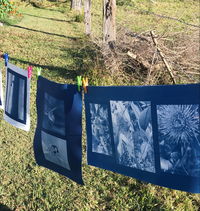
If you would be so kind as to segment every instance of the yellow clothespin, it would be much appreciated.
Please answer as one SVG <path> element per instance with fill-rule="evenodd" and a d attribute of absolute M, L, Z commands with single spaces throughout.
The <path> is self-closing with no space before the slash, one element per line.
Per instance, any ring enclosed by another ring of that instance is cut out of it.
<path fill-rule="evenodd" d="M 87 76 L 86 78 L 83 78 L 82 81 L 83 86 L 84 90 L 84 93 L 87 93 L 88 80 Z"/>

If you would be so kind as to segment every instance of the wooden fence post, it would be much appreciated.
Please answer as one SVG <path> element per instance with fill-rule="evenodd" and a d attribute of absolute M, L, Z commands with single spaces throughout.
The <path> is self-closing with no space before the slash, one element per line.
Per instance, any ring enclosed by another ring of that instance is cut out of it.
<path fill-rule="evenodd" d="M 104 1 L 103 8 L 103 41 L 107 44 L 114 43 L 116 40 L 116 0 L 102 0 Z"/>
<path fill-rule="evenodd" d="M 86 35 L 90 35 L 91 33 L 91 0 L 85 0 L 84 5 L 85 20 L 85 29 Z"/>
<path fill-rule="evenodd" d="M 71 9 L 78 11 L 81 11 L 82 7 L 82 0 L 71 0 Z"/>

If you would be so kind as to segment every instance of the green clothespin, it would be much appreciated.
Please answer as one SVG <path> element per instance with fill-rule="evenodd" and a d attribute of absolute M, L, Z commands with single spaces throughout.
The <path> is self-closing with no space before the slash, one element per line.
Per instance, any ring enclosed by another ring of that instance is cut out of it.
<path fill-rule="evenodd" d="M 37 80 L 38 78 L 41 74 L 42 68 L 41 67 L 37 67 L 36 69 L 37 73 Z"/>
<path fill-rule="evenodd" d="M 78 89 L 79 93 L 81 91 L 82 81 L 82 77 L 81 76 L 77 76 L 77 81 Z"/>

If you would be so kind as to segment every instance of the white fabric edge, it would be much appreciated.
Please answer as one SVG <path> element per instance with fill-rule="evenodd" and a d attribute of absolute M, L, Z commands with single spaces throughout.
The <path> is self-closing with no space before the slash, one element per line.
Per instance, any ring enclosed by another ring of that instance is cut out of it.
<path fill-rule="evenodd" d="M 28 71 L 20 68 L 12 64 L 8 63 L 7 65 L 6 72 L 7 74 L 7 69 L 9 68 L 13 71 L 17 73 L 26 77 L 28 77 Z"/>
<path fill-rule="evenodd" d="M 25 124 L 23 124 L 19 122 L 14 120 L 8 116 L 4 113 L 4 120 L 6 121 L 17 128 L 27 131 L 31 130 L 30 129 L 30 119 L 28 116 L 27 120 L 27 123 Z"/>
<path fill-rule="evenodd" d="M 26 118 L 26 124 L 21 123 L 13 119 L 6 115 L 5 110 L 4 108 L 4 120 L 11 124 L 12 125 L 18 128 L 23 130 L 28 131 L 30 130 L 30 79 L 28 77 L 28 71 L 22 69 L 16 66 L 9 63 L 8 64 L 6 70 L 6 89 L 7 87 L 7 71 L 9 67 L 12 71 L 13 71 L 17 73 L 26 77 L 27 77 L 27 99 Z M 6 94 L 5 97 L 6 99 Z"/>

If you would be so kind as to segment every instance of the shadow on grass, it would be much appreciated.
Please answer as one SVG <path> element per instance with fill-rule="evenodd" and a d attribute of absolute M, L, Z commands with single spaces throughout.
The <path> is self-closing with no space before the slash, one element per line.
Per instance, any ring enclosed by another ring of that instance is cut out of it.
<path fill-rule="evenodd" d="M 72 23 L 73 21 L 74 20 L 70 20 L 70 21 L 58 19 L 46 17 L 38 16 L 25 13 L 21 13 L 24 15 L 38 18 L 45 19 L 53 21 L 61 22 Z"/>
<path fill-rule="evenodd" d="M 81 75 L 84 73 L 79 69 L 68 69 L 68 67 L 64 68 L 65 67 L 53 66 L 47 65 L 43 65 L 36 63 L 31 62 L 16 58 L 12 57 L 10 57 L 10 60 L 16 62 L 23 63 L 21 64 L 26 64 L 28 68 L 29 64 L 31 67 L 32 65 L 34 69 L 36 67 L 40 67 L 44 70 L 41 71 L 44 71 L 43 73 L 45 74 L 45 70 L 44 69 L 48 70 L 49 71 L 55 75 L 62 76 L 63 78 L 74 79 L 75 79 L 77 75 Z"/>
<path fill-rule="evenodd" d="M 127 187 L 129 193 L 132 193 L 130 199 L 133 199 L 134 196 L 134 205 L 133 207 L 129 209 L 129 211 L 142 210 L 164 211 L 168 210 L 167 209 L 161 200 L 154 195 L 149 187 L 148 183 L 137 180 L 136 179 L 124 176 L 119 176 L 117 180 L 120 187 Z"/>
<path fill-rule="evenodd" d="M 7 206 L 0 203 L 0 211 L 13 211 L 8 207 Z"/>
<path fill-rule="evenodd" d="M 54 2 L 55 4 L 51 6 L 55 6 L 59 9 L 54 9 L 47 7 L 44 6 L 37 3 L 33 1 L 34 2 L 30 2 L 31 5 L 36 8 L 44 10 L 52 11 L 57 12 L 64 13 L 65 9 L 65 7 L 69 6 L 68 7 L 70 10 L 70 6 L 66 3 L 68 3 L 68 0 L 64 1 L 60 1 L 60 2 L 56 0 L 49 0 L 50 2 Z"/>
<path fill-rule="evenodd" d="M 14 25 L 10 24 L 9 26 L 22 29 L 30 31 L 42 33 L 48 35 L 56 36 L 65 38 L 75 41 L 78 39 L 79 39 L 79 38 L 68 36 L 63 35 L 59 34 L 52 33 L 48 32 L 40 31 L 41 30 L 32 29 L 16 25 Z"/>
<path fill-rule="evenodd" d="M 139 210 L 145 210 L 162 211 L 166 211 L 167 208 L 165 206 L 162 201 L 157 198 L 152 192 L 151 194 L 151 187 L 150 189 L 147 185 L 150 183 L 143 182 L 139 180 L 136 180 L 136 182 L 131 184 L 127 184 L 128 188 L 129 188 L 129 192 L 134 192 L 137 194 L 134 194 L 138 202 L 138 206 Z M 136 209 L 130 209 L 130 211 L 134 211 Z M 152 186 L 154 186 L 153 184 Z"/>
<path fill-rule="evenodd" d="M 86 180 L 90 183 L 87 185 L 100 195 L 98 202 L 99 206 L 104 205 L 104 210 L 118 210 L 141 211 L 164 211 L 168 210 L 166 206 L 161 199 L 163 194 L 162 191 L 160 194 L 159 189 L 155 191 L 155 185 L 151 189 L 150 185 L 146 183 L 136 179 L 118 174 L 111 171 L 95 168 L 93 168 L 91 177 Z M 113 209 L 113 206 L 116 206 L 118 204 L 122 204 L 118 206 L 122 206 L 125 205 L 124 209 Z M 88 171 L 92 172 L 91 171 L 88 167 Z M 156 196 L 158 192 L 159 197 Z"/>
<path fill-rule="evenodd" d="M 14 57 L 10 57 L 10 61 L 12 62 L 13 61 L 19 63 L 26 64 L 28 68 L 29 64 L 30 65 L 34 67 L 40 67 L 43 69 L 45 69 L 44 74 L 47 69 L 49 72 L 47 75 L 57 76 L 74 80 L 79 75 L 86 76 L 90 76 L 90 71 L 96 68 L 96 63 L 97 57 L 99 57 L 97 52 L 95 48 L 85 42 L 77 41 L 73 46 L 73 48 L 65 48 L 61 49 L 62 53 L 61 57 L 62 57 L 63 60 L 69 60 L 74 61 L 71 63 L 66 65 L 65 67 L 49 65 L 42 65 L 38 63 L 34 62 L 30 62 L 26 60 L 20 59 Z"/>

